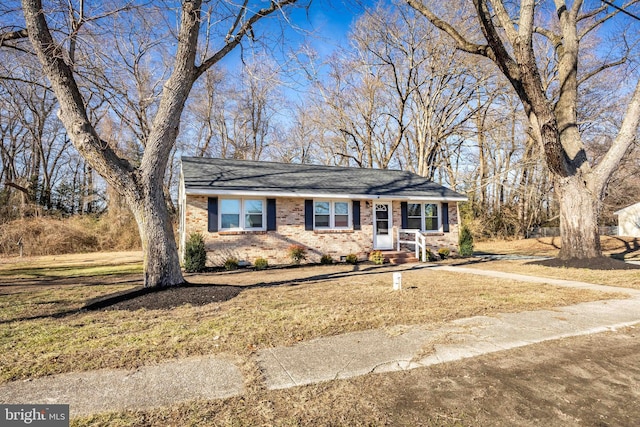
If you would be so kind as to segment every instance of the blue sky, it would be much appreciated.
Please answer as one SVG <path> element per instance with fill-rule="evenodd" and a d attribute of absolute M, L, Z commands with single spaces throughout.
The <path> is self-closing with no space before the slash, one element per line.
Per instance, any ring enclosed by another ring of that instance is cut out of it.
<path fill-rule="evenodd" d="M 358 6 L 355 2 L 346 0 L 314 0 L 311 5 L 308 20 L 311 28 L 317 31 L 320 38 L 314 43 L 315 47 L 319 49 L 332 50 L 346 41 L 346 37 L 352 24 L 362 13 L 362 7 Z M 373 5 L 374 1 L 368 1 L 365 4 Z"/>
<path fill-rule="evenodd" d="M 285 29 L 287 38 L 283 47 L 287 51 L 295 50 L 305 39 L 323 57 L 334 51 L 336 47 L 347 43 L 347 36 L 351 26 L 363 13 L 363 7 L 375 4 L 375 0 L 352 1 L 346 0 L 313 0 L 308 10 L 300 8 L 296 5 L 288 9 L 287 15 L 293 25 Z M 271 16 L 256 25 L 257 32 L 269 32 L 280 33 L 280 24 L 275 16 Z"/>

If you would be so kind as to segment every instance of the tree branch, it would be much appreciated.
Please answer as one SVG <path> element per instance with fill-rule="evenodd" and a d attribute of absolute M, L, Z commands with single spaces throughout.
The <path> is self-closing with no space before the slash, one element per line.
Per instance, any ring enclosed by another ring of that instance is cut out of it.
<path fill-rule="evenodd" d="M 510 43 L 515 44 L 518 38 L 518 33 L 515 28 L 511 19 L 502 1 L 493 1 L 492 4 L 495 10 L 496 14 L 501 26 L 503 27 L 510 42 Z"/>
<path fill-rule="evenodd" d="M 526 94 L 522 86 L 520 71 L 518 64 L 511 56 L 507 50 L 494 25 L 485 1 L 481 0 L 473 0 L 480 23 L 481 29 L 488 43 L 489 58 L 493 60 L 503 73 L 507 77 L 527 108 L 529 98 Z M 517 45 L 513 45 L 514 49 Z"/>
<path fill-rule="evenodd" d="M 296 3 L 298 0 L 283 0 L 279 1 L 272 1 L 269 7 L 261 9 L 253 15 L 239 27 L 237 33 L 233 36 L 232 31 L 238 27 L 241 17 L 244 13 L 240 11 L 234 24 L 229 31 L 226 37 L 226 44 L 219 50 L 204 61 L 196 69 L 194 80 L 196 79 L 230 52 L 238 45 L 240 44 L 244 37 L 252 32 L 252 26 L 261 19 L 275 12 L 280 10 L 285 6 Z M 246 1 L 242 8 L 245 9 Z"/>
<path fill-rule="evenodd" d="M 619 60 L 614 62 L 604 64 L 588 73 L 582 76 L 578 81 L 578 86 L 584 83 L 591 78 L 603 71 L 607 69 L 612 68 L 616 66 L 621 65 L 627 62 L 628 58 L 625 56 Z"/>
<path fill-rule="evenodd" d="M 489 46 L 471 43 L 463 36 L 450 24 L 442 20 L 436 15 L 419 0 L 407 0 L 407 2 L 410 6 L 423 15 L 435 26 L 446 33 L 456 42 L 458 49 L 462 50 L 466 52 L 487 57 L 489 57 Z"/>
<path fill-rule="evenodd" d="M 13 182 L 7 181 L 6 183 L 5 181 L 5 186 L 13 187 L 14 188 L 27 195 L 28 198 L 30 198 L 30 193 L 28 189 Z"/>
<path fill-rule="evenodd" d="M 26 29 L 20 29 L 22 30 L 0 33 L 0 45 L 4 45 L 6 41 L 8 41 L 28 38 L 28 34 Z"/>
<path fill-rule="evenodd" d="M 107 180 L 121 188 L 133 188 L 130 173 L 133 169 L 129 162 L 117 156 L 110 146 L 99 138 L 87 115 L 83 99 L 70 67 L 65 62 L 61 46 L 54 41 L 45 18 L 41 0 L 23 0 L 22 5 L 28 32 L 31 43 L 44 69 L 45 74 L 51 83 L 60 105 L 59 116 L 76 148 L 92 165 Z"/>
<path fill-rule="evenodd" d="M 594 170 L 596 188 L 591 189 L 600 196 L 606 188 L 608 181 L 613 173 L 618 167 L 620 162 L 632 143 L 636 140 L 638 128 L 640 121 L 640 79 L 636 86 L 634 93 L 628 106 L 619 131 L 610 148 L 605 155 L 598 166 Z"/>

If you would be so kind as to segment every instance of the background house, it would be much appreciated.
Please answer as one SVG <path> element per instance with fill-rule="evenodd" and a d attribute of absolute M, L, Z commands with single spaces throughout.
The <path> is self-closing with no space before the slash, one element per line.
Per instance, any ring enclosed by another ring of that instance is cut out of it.
<path fill-rule="evenodd" d="M 614 214 L 618 216 L 618 235 L 623 236 L 636 237 L 640 237 L 640 202 L 617 211 Z"/>
<path fill-rule="evenodd" d="M 221 265 L 230 255 L 249 263 L 262 256 L 275 264 L 289 264 L 288 248 L 294 244 L 307 247 L 309 262 L 316 262 L 326 253 L 337 260 L 353 252 L 363 259 L 374 249 L 390 250 L 396 247 L 400 230 L 420 230 L 426 237 L 427 244 L 435 250 L 445 246 L 456 252 L 458 239 L 458 202 L 466 200 L 465 196 L 410 172 L 391 170 L 368 169 L 207 158 L 182 158 L 179 192 L 180 221 L 179 226 L 181 255 L 188 235 L 195 232 L 203 234 L 211 265 Z"/>

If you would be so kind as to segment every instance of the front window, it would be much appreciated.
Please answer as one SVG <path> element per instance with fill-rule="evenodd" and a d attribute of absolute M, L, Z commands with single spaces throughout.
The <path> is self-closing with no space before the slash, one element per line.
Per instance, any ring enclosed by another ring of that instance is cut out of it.
<path fill-rule="evenodd" d="M 435 204 L 424 204 L 424 216 L 425 220 L 424 224 L 424 231 L 436 231 L 439 229 L 438 212 L 438 206 Z"/>
<path fill-rule="evenodd" d="M 314 228 L 325 229 L 345 229 L 350 227 L 351 221 L 350 215 L 351 215 L 349 202 L 331 201 L 314 201 Z"/>
<path fill-rule="evenodd" d="M 425 231 L 438 231 L 440 227 L 440 223 L 438 214 L 439 210 L 438 204 L 432 203 L 407 203 L 407 228 L 410 229 Z"/>
<path fill-rule="evenodd" d="M 314 224 L 316 228 L 326 228 L 330 227 L 331 206 L 330 202 L 315 202 L 315 217 Z"/>
<path fill-rule="evenodd" d="M 227 229 L 240 228 L 240 200 L 228 199 L 222 199 L 221 202 L 221 220 L 220 229 Z"/>
<path fill-rule="evenodd" d="M 262 200 L 245 200 L 244 205 L 245 221 L 244 228 L 251 229 L 262 229 L 263 227 L 264 205 Z"/>
<path fill-rule="evenodd" d="M 241 199 L 220 199 L 220 230 L 263 230 L 265 221 L 265 204 L 263 200 Z"/>
<path fill-rule="evenodd" d="M 337 228 L 347 228 L 349 225 L 349 204 L 346 202 L 334 202 L 334 226 Z"/>
<path fill-rule="evenodd" d="M 407 224 L 409 229 L 422 229 L 422 215 L 421 217 L 422 206 L 421 204 L 413 203 L 408 203 L 408 219 Z"/>

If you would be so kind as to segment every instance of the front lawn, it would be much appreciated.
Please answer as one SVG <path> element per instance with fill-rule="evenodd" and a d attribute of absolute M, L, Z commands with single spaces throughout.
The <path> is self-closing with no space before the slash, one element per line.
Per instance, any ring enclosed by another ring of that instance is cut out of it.
<path fill-rule="evenodd" d="M 273 270 L 266 272 L 239 272 L 192 276 L 190 280 L 205 284 L 231 283 L 242 288 L 230 300 L 204 303 L 197 296 L 198 286 L 180 292 L 193 292 L 195 304 L 186 303 L 171 309 L 107 309 L 99 311 L 78 311 L 90 298 L 128 289 L 135 285 L 128 281 L 105 285 L 101 276 L 76 279 L 76 284 L 57 285 L 47 279 L 18 285 L 0 279 L 0 323 L 0 381 L 4 382 L 67 372 L 106 368 L 129 368 L 176 358 L 204 354 L 223 354 L 246 357 L 261 348 L 292 344 L 298 341 L 371 328 L 390 328 L 410 324 L 434 324 L 472 316 L 540 309 L 614 297 L 610 294 L 436 271 L 424 266 L 404 267 L 403 291 L 392 291 L 392 273 L 403 267 L 388 267 L 335 265 L 331 266 Z"/>
<path fill-rule="evenodd" d="M 565 268 L 549 267 L 540 265 L 532 264 L 530 260 L 498 260 L 496 261 L 481 262 L 468 265 L 468 267 L 486 270 L 493 270 L 541 277 L 545 277 L 584 282 L 588 283 L 631 288 L 640 289 L 640 269 L 628 270 L 596 270 L 580 268 Z"/>

